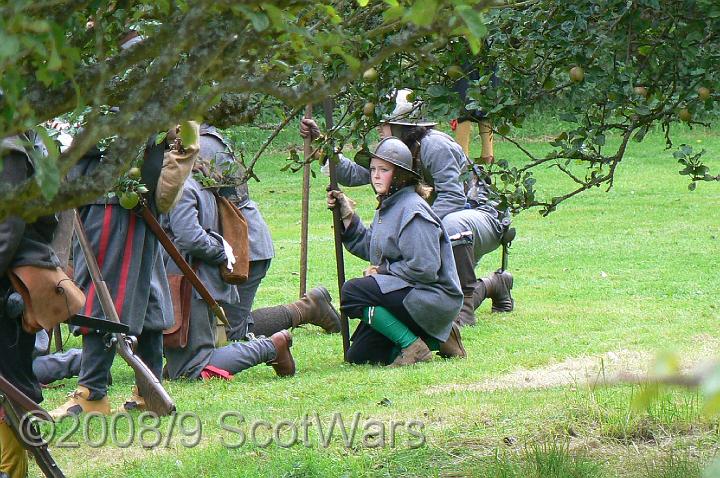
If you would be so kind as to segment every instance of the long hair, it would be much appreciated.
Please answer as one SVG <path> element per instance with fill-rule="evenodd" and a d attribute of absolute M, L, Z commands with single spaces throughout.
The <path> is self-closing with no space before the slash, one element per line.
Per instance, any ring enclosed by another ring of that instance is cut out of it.
<path fill-rule="evenodd" d="M 430 129 L 423 126 L 404 126 L 402 130 L 400 138 L 411 151 L 413 158 L 413 167 L 417 172 L 420 168 L 419 162 L 420 144 L 422 140 L 428 133 Z M 419 178 L 408 173 L 402 173 L 408 176 L 407 185 L 415 185 L 415 190 L 417 194 L 421 196 L 424 200 L 428 201 L 432 194 L 433 188 L 426 184 Z"/>
<path fill-rule="evenodd" d="M 407 171 L 397 167 L 393 176 L 393 182 L 398 190 L 404 187 L 410 186 L 414 186 L 415 192 L 425 200 L 427 201 L 430 197 L 432 192 L 432 188 L 424 183 L 419 177 Z"/>
<path fill-rule="evenodd" d="M 410 150 L 416 162 L 418 159 L 420 147 L 420 143 L 427 134 L 429 130 L 428 128 L 421 126 L 403 126 L 401 133 L 400 138 Z"/>

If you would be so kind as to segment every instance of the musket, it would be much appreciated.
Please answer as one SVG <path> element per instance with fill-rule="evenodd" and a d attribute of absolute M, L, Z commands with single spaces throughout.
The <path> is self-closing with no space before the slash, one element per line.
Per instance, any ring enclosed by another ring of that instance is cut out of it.
<path fill-rule="evenodd" d="M 52 420 L 47 412 L 21 391 L 0 375 L 0 406 L 4 409 L 6 422 L 12 430 L 18 440 L 26 450 L 32 454 L 38 466 L 47 478 L 66 478 L 49 452 L 47 444 L 42 437 L 35 422 L 30 416 L 38 417 L 44 420 Z"/>
<path fill-rule="evenodd" d="M 157 238 L 168 254 L 216 316 L 226 327 L 231 328 L 224 311 L 214 298 L 192 268 L 184 258 L 148 207 L 143 198 L 139 205 L 141 215 L 150 229 Z"/>
<path fill-rule="evenodd" d="M 345 274 L 342 235 L 343 225 L 339 206 L 337 205 L 332 209 L 333 215 L 333 224 L 335 253 L 337 270 L 338 290 L 340 292 L 345 282 Z M 340 318 L 341 331 L 343 346 L 343 357 L 347 362 L 347 353 L 350 345 L 349 334 L 349 322 L 347 316 L 341 309 Z M 323 101 L 323 106 L 326 123 L 326 128 L 330 131 L 333 127 L 333 101 L 330 97 Z M 328 158 L 329 166 L 330 183 L 329 190 L 338 190 L 336 166 L 336 157 Z"/>
<path fill-rule="evenodd" d="M 134 339 L 123 333 L 115 333 L 117 352 L 135 372 L 136 383 L 139 393 L 145 400 L 148 410 L 160 416 L 168 415 L 176 410 L 175 404 L 159 380 L 141 359 L 135 354 L 133 349 Z M 120 322 L 112 297 L 103 278 L 99 267 L 78 212 L 74 211 L 74 225 L 77 238 L 84 255 L 88 270 L 93 283 L 102 309 L 107 319 L 116 322 Z"/>
<path fill-rule="evenodd" d="M 7 399 L 12 401 L 27 412 L 32 414 L 41 418 L 48 418 L 49 414 L 41 407 L 1 375 L 0 376 L 0 390 Z"/>
<path fill-rule="evenodd" d="M 307 286 L 307 267 L 308 245 L 309 207 L 310 183 L 310 173 L 311 169 L 310 160 L 312 153 L 312 136 L 309 134 L 304 140 L 303 158 L 304 158 L 303 176 L 302 197 L 301 230 L 300 271 L 300 288 L 299 295 L 301 299 L 305 294 Z M 305 118 L 312 118 L 312 104 L 308 104 L 305 109 Z"/>

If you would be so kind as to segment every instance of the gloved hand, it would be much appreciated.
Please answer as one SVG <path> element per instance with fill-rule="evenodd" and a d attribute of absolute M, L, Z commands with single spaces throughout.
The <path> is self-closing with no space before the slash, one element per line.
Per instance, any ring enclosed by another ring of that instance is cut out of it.
<path fill-rule="evenodd" d="M 224 252 L 226 257 L 226 266 L 229 271 L 233 272 L 233 265 L 235 264 L 236 260 L 233 250 L 230 244 L 218 233 L 214 231 L 208 229 L 207 233 L 212 237 L 219 243 L 223 245 Z"/>
<path fill-rule="evenodd" d="M 317 139 L 320 135 L 320 130 L 316 123 L 313 119 L 307 118 L 302 118 L 300 125 L 300 133 L 301 137 L 305 138 L 309 136 L 313 140 Z"/>
<path fill-rule="evenodd" d="M 236 262 L 236 258 L 233 250 L 231 245 L 222 237 L 222 240 L 225 252 L 227 258 L 227 262 L 226 267 L 228 271 L 233 272 L 233 266 Z"/>
<path fill-rule="evenodd" d="M 336 190 L 330 190 L 327 195 L 327 200 L 328 208 L 332 209 L 336 207 L 340 207 L 340 214 L 342 219 L 347 219 L 353 216 L 355 212 L 356 202 L 345 195 L 342 191 Z"/>

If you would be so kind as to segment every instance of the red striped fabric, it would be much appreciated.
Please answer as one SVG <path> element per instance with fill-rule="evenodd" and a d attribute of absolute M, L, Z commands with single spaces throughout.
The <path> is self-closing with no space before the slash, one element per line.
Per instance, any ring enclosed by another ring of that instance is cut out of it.
<path fill-rule="evenodd" d="M 101 270 L 106 254 L 109 241 L 113 210 L 113 206 L 106 206 L 104 212 L 103 222 L 100 239 L 99 251 L 97 257 L 98 266 Z M 95 286 L 91 281 L 87 295 L 87 300 L 85 306 L 85 315 L 91 315 L 95 298 Z M 89 332 L 89 329 L 83 327 L 79 329 L 81 334 L 85 334 Z"/>
<path fill-rule="evenodd" d="M 126 296 L 127 284 L 127 280 L 132 259 L 134 235 L 136 224 L 136 217 L 134 214 L 130 214 L 130 218 L 126 240 L 123 254 L 123 258 L 121 268 L 121 273 L 118 285 L 118 290 L 116 298 L 114 302 L 116 306 L 116 310 L 119 317 L 121 316 L 124 303 Z"/>

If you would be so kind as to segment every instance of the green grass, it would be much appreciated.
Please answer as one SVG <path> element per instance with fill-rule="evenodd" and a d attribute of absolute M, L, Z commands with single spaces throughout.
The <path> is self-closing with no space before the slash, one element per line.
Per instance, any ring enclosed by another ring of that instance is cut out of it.
<path fill-rule="evenodd" d="M 576 384 L 540 389 L 480 391 L 462 386 L 498 378 L 517 369 L 543 367 L 571 358 L 624 350 L 654 352 L 669 350 L 693 357 L 717 354 L 719 346 L 720 233 L 718 184 L 701 184 L 691 193 L 658 133 L 641 144 L 632 144 L 611 191 L 593 190 L 563 205 L 547 219 L 530 210 L 514 218 L 518 232 L 509 265 L 515 277 L 516 312 L 491 316 L 489 303 L 478 310 L 479 326 L 462 331 L 469 358 L 464 361 L 441 361 L 401 370 L 342 364 L 340 337 L 324 335 L 312 327 L 296 331 L 293 351 L 299 368 L 296 377 L 280 380 L 264 365 L 237 375 L 232 382 L 176 382 L 166 385 L 181 411 L 198 413 L 203 423 L 202 439 L 196 448 L 182 447 L 180 432 L 174 435 L 169 448 L 116 447 L 52 449 L 67 476 L 99 477 L 362 476 L 531 476 L 544 477 L 699 476 L 718 448 L 717 418 L 702 416 L 702 398 L 693 391 L 665 390 L 648 410 L 635 411 L 631 405 L 640 388 L 627 386 L 591 390 Z M 277 256 L 255 302 L 258 307 L 293 301 L 298 292 L 301 176 L 280 172 L 286 154 L 277 146 L 257 164 L 261 183 L 250 183 L 251 190 L 273 232 Z M 230 410 L 243 414 L 245 420 L 295 421 L 317 412 L 325 428 L 336 411 L 349 423 L 355 412 L 361 413 L 359 436 L 348 448 L 337 434 L 327 449 L 319 446 L 317 431 L 311 429 L 309 445 L 225 448 L 218 437 L 238 438 L 217 425 L 222 412 Z M 327 285 L 337 302 L 331 216 L 324 206 L 326 178 L 319 175 L 312 182 L 308 283 Z M 398 430 L 395 447 L 370 448 L 378 437 L 371 434 L 363 445 L 363 427 L 370 419 L 386 423 L 415 420 L 424 422 L 425 445 L 414 449 L 406 427 Z M 133 383 L 128 367 L 116 360 L 110 396 L 113 406 L 119 405 Z M 681 130 L 677 141 L 720 151 L 718 131 Z M 371 219 L 375 201 L 367 187 L 347 191 L 358 202 L 361 217 Z M 567 184 L 551 176 L 551 169 L 536 172 L 543 191 L 551 194 Z M 46 407 L 53 408 L 76 383 L 70 379 L 62 389 L 46 390 Z M 246 137 L 250 154 L 267 131 L 236 130 L 235 139 Z M 477 273 L 484 275 L 496 269 L 501 258 L 498 251 L 482 259 Z M 520 160 L 512 144 L 497 142 L 496 157 Z M 347 277 L 359 276 L 366 264 L 346 255 Z M 543 142 L 527 139 L 527 147 L 537 153 L 547 149 Z M 550 134 L 560 125 L 553 123 L 531 130 Z M 121 439 L 129 431 L 124 421 L 118 426 Z M 170 422 L 166 417 L 160 427 L 165 434 Z M 441 387 L 435 394 L 426 393 L 430 387 Z M 281 141 L 295 141 L 290 133 Z"/>

